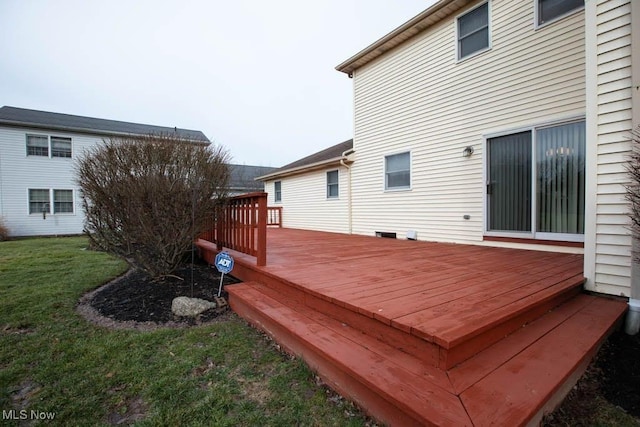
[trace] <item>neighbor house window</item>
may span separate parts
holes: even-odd
[[[410,188],[410,153],[408,152],[387,156],[385,158],[385,189],[389,190],[398,189],[406,189]]]
[[[281,181],[278,181],[274,182],[274,201],[277,202],[281,202],[282,200],[282,196]]]
[[[26,145],[28,156],[38,156],[49,157],[49,153],[53,157],[72,158],[72,139],[68,137],[64,137],[41,135],[26,135],[27,141]]]
[[[488,214],[487,231],[519,233],[541,239],[582,241],[585,224],[585,150],[586,132],[584,119],[562,124],[536,127],[525,131],[487,139],[487,207]]]
[[[68,213],[74,213],[73,190],[61,189],[29,189],[29,214],[38,214],[43,212],[48,213],[52,212],[51,206],[53,206],[53,214]],[[53,197],[53,205],[51,202],[51,197]]]
[[[32,156],[42,156],[49,157],[49,142],[47,136],[37,135],[27,135],[27,141],[26,145],[27,149],[27,155]]]
[[[569,14],[584,7],[584,0],[536,0],[537,14],[537,24],[540,25],[547,23]]]
[[[327,172],[327,198],[339,198],[339,174],[338,170],[334,170],[336,171],[331,171]]]
[[[457,42],[458,60],[462,59],[474,54],[489,49],[489,4],[485,3],[457,18]]]
[[[36,214],[44,212],[50,213],[49,194],[50,193],[48,189],[29,189],[29,214]]]
[[[52,136],[51,139],[51,153],[52,157],[59,157],[72,158],[72,147],[71,138],[60,137],[56,137]]]
[[[54,214],[59,213],[73,213],[73,190],[53,190],[54,208]]]

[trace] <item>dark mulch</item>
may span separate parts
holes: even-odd
[[[192,324],[206,322],[224,313],[228,309],[210,309],[203,313],[196,319],[176,317],[171,310],[171,304],[173,299],[179,296],[193,297],[213,301],[217,295],[220,279],[220,274],[216,269],[198,261],[191,269],[191,264],[186,264],[172,274],[178,277],[170,276],[155,280],[142,271],[136,270],[129,273],[97,291],[89,303],[99,314],[113,320],[123,322],[153,322],[158,323],[175,322]],[[225,300],[227,296],[224,286],[240,282],[231,275],[224,275],[222,296]]]
[[[545,418],[543,426],[552,426],[603,425],[616,425],[620,423],[618,416],[614,414],[605,406],[621,408],[625,412],[638,420],[636,425],[640,425],[640,335],[630,336],[621,331],[615,331],[602,346],[595,360],[591,364],[583,376],[556,411]]]

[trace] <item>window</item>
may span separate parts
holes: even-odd
[[[29,189],[29,214],[36,214],[44,212],[50,213],[49,194],[49,189]]]
[[[485,3],[457,18],[457,43],[458,59],[460,60],[478,52],[483,51],[489,48],[489,3]]]
[[[331,171],[327,172],[327,198],[339,198],[339,170],[334,170],[336,171]]]
[[[48,189],[29,189],[29,213],[32,214],[51,213],[51,208],[50,197],[53,196],[53,214],[70,213],[74,213],[73,190],[59,189],[55,189],[52,191]]]
[[[584,0],[536,0],[537,4],[537,24],[540,25],[553,21],[572,12],[584,8]]]
[[[277,202],[281,202],[282,200],[282,194],[281,185],[281,181],[277,181],[275,182],[274,183],[274,201]]]
[[[40,156],[49,157],[49,153],[51,153],[51,157],[72,158],[72,138],[64,137],[41,135],[27,135],[27,156]]]
[[[52,157],[57,157],[72,158],[72,149],[71,138],[59,137],[55,137],[51,136],[51,153]]]
[[[488,218],[487,231],[525,233],[536,238],[558,240],[581,240],[584,233],[585,187],[585,120],[540,127],[523,132],[487,139],[488,170],[487,197]]]
[[[73,190],[53,190],[54,200],[54,214],[61,213],[73,213]]]
[[[48,138],[47,136],[37,135],[27,135],[27,155],[32,156],[43,156],[48,157],[49,153],[48,149],[49,145]]]
[[[389,190],[398,189],[410,189],[410,153],[408,152],[387,156],[385,158],[385,189]]]

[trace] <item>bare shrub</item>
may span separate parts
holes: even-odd
[[[9,239],[9,230],[7,226],[6,226],[2,217],[0,217],[0,241],[5,241]]]
[[[77,164],[76,177],[81,190],[82,204],[86,214],[85,229],[93,245],[122,257],[132,265],[143,269],[155,277],[171,274],[180,263],[185,252],[191,247],[194,237],[202,232],[216,207],[225,200],[229,177],[229,170],[227,164],[228,154],[222,147],[205,145],[182,139],[173,135],[153,135],[141,137],[131,136],[106,139],[103,144],[83,156]]]
[[[634,240],[640,239],[640,127],[633,130],[631,135],[632,145],[631,154],[626,166],[630,181],[626,186],[626,198],[630,203],[630,212],[629,216],[632,223],[632,232]],[[634,257],[637,262],[640,262],[640,254],[634,252]]]

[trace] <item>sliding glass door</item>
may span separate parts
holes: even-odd
[[[487,231],[491,232],[525,236],[542,239],[569,240],[581,240],[584,232],[585,140],[585,121],[577,121],[559,125],[534,128],[527,131],[487,139],[487,208],[488,212]]]
[[[524,232],[531,232],[531,169],[532,165],[531,156],[531,131],[489,139],[488,149],[489,167],[489,180],[487,187],[489,206],[489,230]]]

